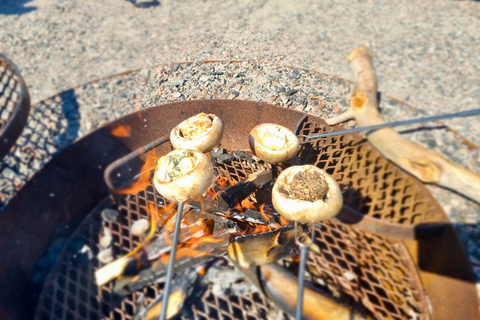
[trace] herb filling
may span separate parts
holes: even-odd
[[[313,202],[321,199],[323,200],[329,189],[328,184],[326,180],[323,176],[308,172],[303,171],[295,174],[293,178],[288,187],[288,192],[290,197],[301,200],[309,201]]]

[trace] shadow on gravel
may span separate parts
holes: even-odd
[[[136,7],[139,8],[149,8],[159,6],[161,3],[157,0],[152,0],[148,1],[142,0],[127,0],[130,2]]]
[[[34,6],[30,7],[25,7],[25,4],[32,1],[33,0],[1,0],[0,3],[0,15],[19,15],[31,12],[32,11],[37,9],[38,8]]]

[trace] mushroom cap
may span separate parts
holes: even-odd
[[[250,148],[253,153],[254,154],[263,160],[272,163],[276,163],[288,160],[294,157],[298,151],[300,145],[297,137],[292,131],[278,124],[265,123],[255,126],[250,133],[249,142]]]
[[[194,151],[181,149],[182,150],[175,150],[160,158],[154,174],[154,185],[156,189],[162,196],[171,201],[184,201],[190,198],[195,199],[206,192],[213,182],[214,178],[214,173],[213,166],[209,158],[204,154],[198,151]],[[173,177],[169,177],[169,173],[177,175]],[[171,170],[172,167],[176,168],[176,172]],[[176,167],[172,160],[177,162]]]
[[[223,134],[224,126],[220,118],[213,114],[200,113],[183,121],[170,132],[170,142],[175,149],[179,149],[196,150],[204,153],[216,149],[219,145]],[[186,126],[194,126],[200,123],[205,124],[211,122],[211,126],[204,132],[197,135],[192,138],[186,137],[182,134],[182,129]]]
[[[328,219],[333,217],[341,210],[343,203],[343,197],[340,189],[336,181],[329,174],[315,166],[311,165],[305,165],[303,166],[292,166],[282,171],[278,177],[272,191],[272,203],[276,211],[285,218],[292,221],[307,222],[311,223]],[[309,172],[323,177],[326,181],[328,185],[328,190],[324,198],[314,201],[310,201],[293,198],[289,195],[288,187],[293,178],[297,173],[303,171]]]

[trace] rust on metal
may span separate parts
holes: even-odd
[[[107,228],[112,235],[113,255],[118,258],[133,250],[141,239],[130,234],[131,224],[140,218],[148,218],[147,209],[150,202],[159,207],[168,204],[151,185],[138,194],[111,198],[103,178],[103,170],[112,162],[167,134],[179,122],[202,111],[216,114],[223,120],[226,128],[221,144],[227,151],[248,150],[248,134],[253,127],[262,122],[277,123],[305,135],[334,130],[321,119],[293,111],[255,102],[231,100],[206,100],[181,102],[152,108],[126,116],[80,140],[54,159],[19,192],[0,217],[4,230],[0,235],[0,251],[4,260],[0,267],[0,284],[4,290],[0,294],[0,312],[9,318],[66,319],[74,317],[120,319],[131,319],[139,307],[142,293],[144,297],[143,304],[153,301],[162,291],[162,284],[151,285],[124,298],[113,293],[114,282],[98,287],[94,284],[93,272],[103,265],[97,260],[102,232]],[[341,185],[345,200],[347,223],[335,219],[318,224],[315,240],[307,261],[308,287],[316,294],[323,294],[333,301],[378,319],[475,319],[479,317],[474,276],[461,246],[442,209],[422,184],[381,157],[371,145],[360,136],[352,134],[311,141],[299,151],[296,161],[316,165],[330,173]],[[185,319],[266,319],[280,310],[259,292],[250,292],[243,295],[219,296],[208,286],[180,316]],[[258,161],[233,160],[216,166],[217,175],[238,182],[257,170],[271,169],[274,176],[295,161],[277,167]],[[63,231],[65,245],[44,281],[33,282],[37,263],[47,252],[59,229]],[[101,211],[109,206],[121,212],[117,222],[102,222]],[[295,276],[298,263],[294,257],[280,261],[279,267]],[[129,125],[133,134],[127,137],[111,136],[111,130],[120,125]],[[420,236],[414,236],[421,225],[441,224],[441,229],[431,233],[420,231]],[[168,152],[171,147],[168,142],[157,147],[157,156]],[[130,161],[125,171],[138,170],[143,163]],[[143,127],[143,118],[157,122],[156,126]]]

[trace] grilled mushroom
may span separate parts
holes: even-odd
[[[305,222],[314,222],[328,219],[336,215],[342,207],[343,199],[342,194],[338,185],[334,179],[324,171],[312,165],[306,165],[302,166],[293,166],[286,169],[279,175],[272,191],[272,203],[277,212],[287,219],[292,221]]]
[[[253,128],[250,134],[249,140],[250,148],[254,154],[263,160],[272,163],[282,162],[293,158],[299,149],[299,141],[295,134],[290,130],[280,125],[268,123],[264,123]]]
[[[223,133],[224,127],[222,121],[216,115],[212,114],[199,113],[199,114],[189,118],[181,123],[172,130],[170,134],[170,139],[172,146],[176,149],[181,149],[196,150],[205,153],[214,150],[219,146]]]
[[[214,176],[213,165],[206,155],[198,151],[193,151],[181,149],[175,150],[160,158],[154,176],[154,185],[157,191],[163,196],[169,200],[174,201],[184,201],[190,198],[194,199],[205,193],[213,182]]]

